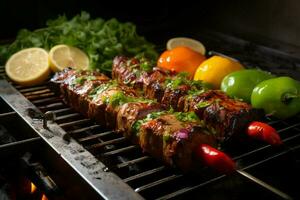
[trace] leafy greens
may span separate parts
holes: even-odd
[[[20,30],[15,40],[12,44],[0,46],[0,64],[4,64],[9,57],[14,53],[24,48],[35,47],[41,47],[50,50],[54,45],[61,44],[65,44],[75,46],[81,49],[88,54],[90,61],[90,69],[98,69],[103,72],[110,72],[111,70],[113,58],[117,55],[122,54],[130,56],[145,56],[151,59],[156,59],[158,55],[153,44],[145,40],[145,38],[137,34],[135,25],[131,23],[122,23],[115,19],[114,18],[106,21],[100,18],[95,19],[91,19],[89,14],[86,12],[82,12],[81,14],[76,16],[69,20],[64,16],[60,16],[56,19],[47,21],[47,27],[33,31],[30,31],[26,29]]]

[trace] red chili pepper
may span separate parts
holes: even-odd
[[[275,129],[269,125],[265,123],[255,121],[251,123],[250,123],[248,127],[247,134],[252,138],[258,139],[259,140],[264,141],[271,145],[277,146],[282,144],[282,142],[279,135]]]
[[[218,171],[225,174],[229,174],[234,172],[236,168],[236,166],[234,162],[229,156],[222,152],[214,148],[209,145],[205,144],[201,144],[198,148],[198,156],[203,160],[204,164],[208,166],[213,168]]]

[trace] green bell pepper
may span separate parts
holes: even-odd
[[[257,69],[249,69],[245,70],[242,70],[231,73],[225,77],[222,81],[221,86],[221,90],[228,94],[231,97],[241,99],[245,101],[250,103],[251,99],[251,95],[252,91],[257,84],[263,81],[274,77],[271,73]]]
[[[293,79],[289,77],[279,77],[267,80],[266,80],[258,84],[253,90],[251,97],[251,103],[254,108],[260,108],[264,109],[265,113],[269,115],[272,115],[278,118],[283,119],[290,117],[300,112],[300,82]]]

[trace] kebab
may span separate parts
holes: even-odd
[[[239,137],[246,132],[247,125],[251,122],[259,120],[263,117],[263,111],[259,109],[254,109],[248,104],[239,100],[230,98],[223,92],[219,90],[212,90],[205,84],[199,81],[189,80],[187,75],[183,74],[174,74],[173,72],[164,70],[160,68],[153,68],[150,62],[145,59],[130,58],[123,56],[116,56],[113,62],[112,76],[119,84],[127,85],[141,92],[146,98],[155,99],[162,104],[165,108],[173,107],[176,111],[185,112],[195,112],[200,119],[209,127],[210,131],[216,134],[220,143],[226,140]],[[260,137],[260,139],[270,144],[275,145],[281,144],[280,138],[274,130],[269,136],[273,138],[277,138],[277,140]],[[247,134],[253,138],[259,138],[251,134]],[[261,135],[261,133],[257,131],[257,135]]]
[[[197,116],[194,112],[176,112],[172,110],[166,110],[156,101],[143,98],[139,96],[137,92],[130,87],[119,85],[115,81],[100,73],[87,71],[77,71],[69,69],[65,70],[56,74],[50,81],[54,91],[59,92],[63,97],[65,102],[77,111],[90,118],[94,119],[99,123],[113,128],[121,133],[135,144],[140,145],[144,151],[172,166],[176,166],[185,172],[196,171],[204,163],[211,166],[224,173],[232,172],[235,168],[233,161],[225,154],[217,150],[219,143],[218,136],[210,132]]]

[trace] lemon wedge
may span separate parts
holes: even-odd
[[[175,48],[176,47],[180,46],[184,46],[188,47],[197,52],[202,53],[200,54],[205,55],[206,51],[205,47],[201,42],[194,39],[189,38],[185,37],[175,37],[177,38],[173,38],[169,40],[168,39],[167,45],[167,49],[170,50]]]
[[[48,53],[47,51],[41,48],[28,48],[20,51],[14,54],[10,57],[6,63],[5,68],[6,73],[9,78],[13,81],[21,85],[29,86],[36,85],[41,83],[47,79],[51,71],[49,66]]]
[[[81,50],[75,47],[62,44],[54,46],[50,51],[49,54],[50,65],[51,69],[55,72],[60,71],[67,67],[71,67],[75,69],[87,69],[89,65],[89,59],[87,55]]]

